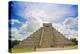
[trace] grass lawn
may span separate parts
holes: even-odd
[[[78,48],[78,45],[73,45],[69,46],[64,46],[64,48],[76,49]]]
[[[26,52],[30,52],[34,51],[33,48],[12,48],[12,53],[19,53]],[[64,46],[63,50],[66,49],[77,49],[78,47],[78,45],[72,45],[70,46]],[[37,49],[38,49],[38,48],[37,47]]]
[[[13,48],[12,51],[12,53],[16,53],[27,52],[32,52],[34,50],[31,48]]]

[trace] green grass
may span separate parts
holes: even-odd
[[[12,53],[17,53],[28,52],[32,52],[33,50],[33,48],[12,48]],[[64,49],[77,49],[78,47],[78,45],[73,45],[69,46],[64,46]]]
[[[64,46],[64,48],[66,48],[77,49],[78,47],[78,45],[72,45],[70,46]]]
[[[34,50],[31,48],[13,48],[12,51],[12,53],[16,53],[27,52],[32,52]]]

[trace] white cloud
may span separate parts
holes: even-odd
[[[22,40],[26,37],[25,36],[27,33],[26,34],[24,33],[25,34],[21,33],[25,31],[21,31],[15,28],[12,28],[11,31],[11,36],[12,38],[10,39],[15,40]]]
[[[63,23],[66,27],[72,29],[76,29],[78,26],[78,18],[77,17],[73,18],[75,17],[69,17],[65,19]]]
[[[71,12],[74,11],[69,8],[73,7],[68,5],[64,5],[50,4],[43,4],[42,2],[42,5],[37,3],[38,4],[34,3],[30,4],[32,3],[29,4],[23,4],[23,8],[24,7],[27,5],[29,6],[26,8],[25,7],[23,11],[18,11],[20,12],[16,13],[24,18],[27,18],[32,16],[32,17],[41,19],[43,23],[45,21],[52,22],[57,22],[63,20],[65,16],[71,16],[75,13]],[[72,15],[72,13],[73,13],[73,14]]]
[[[55,24],[54,22],[53,27],[57,29],[55,30],[57,30],[65,36],[65,37],[70,38],[78,38],[78,31],[76,31],[71,29],[67,29],[64,25],[59,24]]]
[[[20,30],[14,29],[12,30],[15,37],[15,39],[17,39],[21,40],[26,38],[31,34],[41,27],[42,25],[41,21],[37,21],[40,19],[32,18],[33,17],[29,18],[28,17],[28,22],[27,22],[21,26]],[[68,17],[70,18],[66,18],[63,23],[52,23],[54,28],[60,32],[61,33],[68,38],[78,38],[78,31],[75,31],[73,28],[73,30],[69,28],[67,28],[68,26],[66,25],[69,25],[73,27],[72,24],[74,24],[74,26],[78,26],[76,25],[77,23],[77,18],[72,18]],[[69,20],[71,20],[70,23],[66,24],[66,22]],[[65,23],[64,24],[64,22],[65,22]]]
[[[22,3],[24,4],[20,4],[22,5],[21,8],[23,7],[24,8],[16,13],[16,14],[28,20],[27,21],[27,22],[20,27],[20,30],[18,30],[19,32],[14,36],[17,36],[16,39],[21,39],[22,37],[22,39],[28,36],[42,26],[42,23],[47,22],[53,23],[53,25],[56,29],[57,30],[62,33],[68,37],[77,37],[77,31],[69,29],[74,26],[73,25],[75,26],[76,24],[77,26],[77,18],[75,18],[75,19],[71,17],[67,18],[63,18],[66,16],[71,16],[75,14],[71,11],[74,11],[70,8],[73,6],[58,5],[56,4],[52,5],[54,4],[41,4],[43,5],[39,4],[28,4],[30,3],[26,4],[28,3]],[[11,20],[14,22],[20,23],[22,23],[17,20]],[[66,20],[62,23],[57,23],[55,22],[63,21],[61,20]],[[25,7],[26,6],[28,7]]]
[[[16,37],[14,39],[22,40],[23,39],[26,37],[27,37],[32,33],[34,32],[42,26],[42,23],[41,22],[38,18],[30,17],[26,20],[29,20],[21,26],[19,30],[12,28],[12,36]],[[13,33],[13,31],[14,31],[14,32]]]
[[[68,38],[78,38],[78,31],[76,30],[74,29],[76,28],[72,29],[70,28],[75,26],[78,27],[78,25],[77,21],[78,23],[77,18],[73,18],[69,17],[70,18],[66,18],[65,20],[62,24],[60,23],[53,23],[53,27],[57,29],[55,30],[57,30],[67,37]]]
[[[65,25],[77,24],[78,24],[78,18],[76,17],[77,18],[72,17],[68,17],[64,22]]]
[[[11,23],[14,24],[14,23],[18,23],[22,24],[19,20],[13,19],[11,19]]]
[[[28,32],[31,31],[31,32],[35,30],[36,29],[37,29],[42,26],[42,21],[37,18],[35,18],[31,16],[32,17],[27,18],[27,22],[25,24],[24,23],[20,29],[24,29],[28,31]]]
[[[16,34],[18,34],[18,29],[14,28],[11,29],[11,36],[13,41],[16,37]]]
[[[30,17],[32,18],[29,17],[27,22],[21,26],[20,31],[19,29],[20,33],[21,34],[25,34],[24,37],[28,37],[30,34],[34,32],[42,26],[42,24],[40,20],[36,18]]]

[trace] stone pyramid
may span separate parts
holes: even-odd
[[[74,43],[69,40],[64,36],[62,36],[64,35],[59,32],[54,28],[53,28],[51,23],[43,23],[43,27],[42,27],[38,30],[25,39],[21,42],[19,42],[21,43],[17,45],[13,48],[17,48],[15,47],[20,48],[34,48],[32,47],[42,48],[55,47],[64,47],[66,45],[73,45]]]

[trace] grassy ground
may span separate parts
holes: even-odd
[[[12,51],[12,53],[16,53],[27,52],[32,52],[34,50],[31,48],[13,48]]]
[[[55,48],[51,49],[50,47],[50,49],[46,48],[47,49],[41,48],[42,50],[40,51],[44,51],[49,50],[50,51],[51,50],[55,51],[53,50],[59,50],[64,49],[62,50],[69,49],[77,49],[79,47],[76,45],[73,45],[69,46],[64,46],[64,48],[59,48],[61,49]],[[12,53],[17,53],[28,52],[32,52],[34,50],[31,48],[13,48],[12,51]],[[36,51],[39,49],[38,47]]]
[[[69,46],[64,46],[64,48],[76,49],[78,48],[78,45],[73,45]]]

